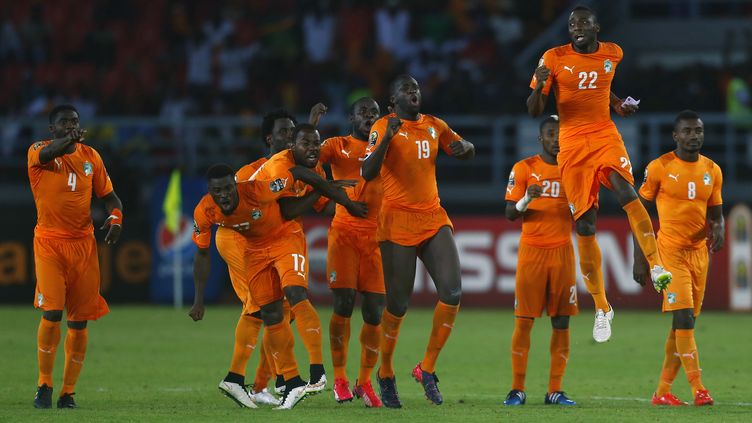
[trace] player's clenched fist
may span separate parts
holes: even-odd
[[[402,124],[402,121],[397,117],[389,117],[387,123],[387,129],[385,134],[384,139],[389,139],[395,135],[398,131]]]
[[[550,69],[545,66],[546,65],[542,65],[535,69],[536,89],[541,89],[544,85],[550,75]]]
[[[532,199],[539,198],[542,194],[542,187],[539,185],[530,185],[527,190],[527,195]]]
[[[205,308],[203,304],[194,304],[189,312],[189,315],[194,321],[198,321],[203,319]]]
[[[449,144],[449,147],[454,157],[462,157],[466,155],[471,152],[474,148],[470,142],[463,140],[459,140]]]
[[[349,213],[353,216],[363,218],[367,216],[368,212],[368,208],[366,203],[354,201],[350,201],[345,207]]]

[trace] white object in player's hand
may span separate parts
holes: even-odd
[[[641,100],[637,100],[633,98],[629,95],[621,104],[622,109],[626,106],[638,106]]]

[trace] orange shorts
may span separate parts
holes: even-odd
[[[377,241],[389,241],[404,246],[419,246],[434,236],[442,227],[447,226],[453,230],[453,226],[445,210],[441,207],[437,207],[435,210],[429,211],[414,212],[391,208],[383,208],[379,214],[377,236]]]
[[[562,183],[574,220],[576,220],[592,207],[598,207],[598,195],[601,184],[609,189],[613,189],[608,178],[611,172],[616,172],[634,186],[634,178],[632,174],[632,165],[620,134],[615,130],[607,130],[599,132],[578,136],[573,147],[561,150],[557,157]],[[568,144],[566,140],[560,140],[560,145]]]
[[[379,246],[373,231],[356,230],[351,228],[333,226],[329,229],[328,236],[327,272],[330,289],[343,288],[355,289],[361,292],[367,292],[385,294],[383,271]]]
[[[563,246],[552,248],[540,248],[527,245],[521,242],[519,246],[515,290],[515,316],[536,318],[541,316],[545,306],[548,316],[572,316],[578,313],[576,289],[576,272],[574,252],[571,242]]]
[[[269,243],[261,249],[256,245],[249,245],[246,250],[248,266],[250,301],[259,307],[284,298],[283,289],[288,286],[301,286],[308,289],[308,269],[307,250],[305,237],[302,231],[283,236]]]
[[[248,239],[236,231],[231,229],[221,227],[217,230],[215,239],[218,252],[228,266],[228,271],[233,288],[237,296],[243,304],[243,314],[252,314],[259,311],[259,306],[254,302],[250,296],[250,276],[248,272],[249,266],[247,250],[248,250]]]
[[[700,314],[705,291],[709,260],[707,247],[696,249],[680,249],[662,242],[659,235],[658,242],[658,252],[664,268],[672,273],[672,280],[668,287],[663,292],[663,303],[662,308],[664,312],[683,309],[693,309],[695,317]]]
[[[37,279],[34,306],[45,311],[67,309],[67,321],[79,321],[96,320],[109,312],[109,307],[100,293],[100,274],[96,241],[93,235],[88,237],[75,239],[58,239],[34,237],[34,254],[36,278]]]

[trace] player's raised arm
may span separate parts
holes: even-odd
[[[543,64],[541,64],[535,71],[534,77],[536,82],[535,87],[527,99],[526,104],[527,106],[528,114],[533,117],[537,117],[541,115],[545,108],[548,96],[542,92],[550,75],[550,69]]]
[[[39,158],[40,164],[45,164],[65,154],[70,153],[71,146],[78,142],[83,142],[86,130],[78,128],[70,130],[67,135],[61,138],[56,138],[49,144],[42,149],[39,154]]]
[[[722,205],[717,205],[708,207],[707,216],[710,226],[710,252],[714,253],[719,251],[723,246],[725,238],[725,221],[722,210]]]
[[[521,216],[526,212],[529,205],[534,199],[541,197],[542,193],[542,187],[539,185],[530,185],[527,189],[524,197],[517,202],[511,201],[507,201],[505,212],[505,216],[512,222]]]
[[[373,152],[367,156],[363,163],[361,170],[362,177],[367,181],[369,181],[377,177],[380,173],[383,162],[390,142],[393,137],[399,130],[403,122],[397,117],[389,117],[387,121],[385,132],[383,137]],[[371,136],[378,137],[378,131],[372,131]],[[372,142],[376,142],[375,138]]]
[[[197,248],[194,258],[193,270],[194,282],[194,302],[188,315],[195,321],[202,320],[205,312],[204,299],[204,291],[209,277],[211,266],[211,260],[208,248]]]
[[[301,166],[297,166],[289,170],[294,178],[303,182],[311,186],[323,195],[344,206],[351,215],[358,217],[365,217],[367,214],[367,207],[365,203],[352,201],[345,192],[339,185],[331,183],[309,169]],[[279,206],[284,206],[281,202]]]
[[[323,103],[318,103],[313,106],[310,112],[308,122],[315,127],[317,127],[319,123],[321,118],[327,113],[328,109]]]

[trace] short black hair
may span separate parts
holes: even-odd
[[[405,79],[415,79],[409,74],[401,74],[399,75],[393,79],[389,86],[389,96],[391,97],[399,88],[399,82],[400,82]]]
[[[674,121],[674,128],[677,128],[676,127],[680,121],[687,120],[693,120],[700,119],[700,117],[698,113],[693,110],[687,109],[682,111],[681,111],[676,117]]]
[[[302,123],[300,124],[295,126],[292,137],[293,143],[295,142],[299,133],[300,132],[305,130],[316,131],[316,127],[309,123]]]
[[[573,13],[577,11],[584,11],[589,13],[593,16],[596,23],[598,22],[598,20],[596,12],[592,9],[584,5],[577,5],[572,9],[571,13]]]
[[[297,125],[297,122],[294,116],[285,109],[278,109],[266,114],[263,118],[261,132],[262,138],[266,143],[266,137],[272,134],[275,122],[278,119],[290,119],[293,123],[293,125]]]
[[[206,173],[206,179],[209,180],[222,178],[228,176],[234,176],[235,172],[232,167],[223,163],[215,164],[209,167]]]
[[[375,101],[372,97],[364,96],[365,97],[361,97],[355,101],[351,104],[348,111],[350,115],[354,115],[356,112],[355,108],[357,104],[363,101]],[[378,102],[376,102],[377,104],[377,108],[378,106]]]
[[[559,124],[559,119],[558,115],[551,115],[546,118],[540,122],[539,127],[539,133],[542,134],[544,129],[545,125],[553,123]]]
[[[63,104],[54,107],[51,111],[48,116],[49,122],[50,124],[54,124],[58,114],[64,111],[74,111],[78,116],[79,112],[73,105],[67,104]]]

